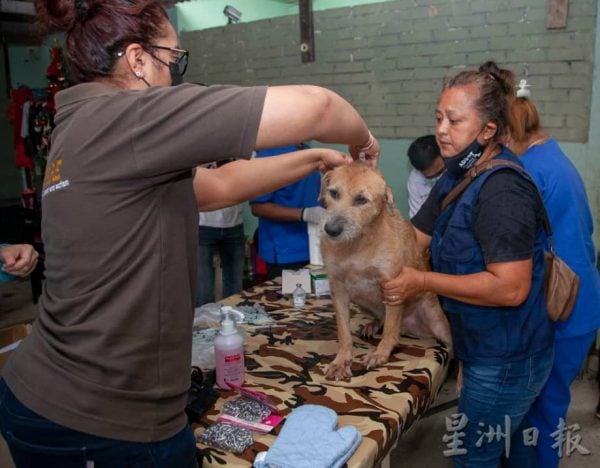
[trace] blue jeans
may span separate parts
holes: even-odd
[[[198,273],[196,300],[196,307],[204,304],[214,302],[214,295],[215,273],[213,262],[214,253],[218,253],[220,257],[223,277],[222,288],[223,298],[240,292],[243,288],[243,273],[245,257],[245,238],[243,224],[228,228],[219,228],[204,226],[199,226]]]
[[[17,468],[105,468],[157,468],[170,467],[197,468],[195,437],[189,425],[173,437],[163,441],[143,443],[104,438],[76,431],[60,425],[40,416],[20,403],[3,380],[0,380],[0,430],[8,445],[14,462]]]
[[[444,452],[448,455],[452,455],[456,467],[497,468],[506,449],[509,456],[505,466],[524,468],[535,462],[535,451],[533,447],[528,453],[530,461],[514,465],[510,457],[510,449],[513,437],[523,437],[523,421],[533,402],[541,390],[549,375],[552,365],[554,353],[553,346],[524,360],[498,365],[463,364],[463,386],[459,401],[458,413],[453,426],[448,423],[446,429],[451,433],[444,436],[444,441],[450,449],[448,437],[454,432],[459,435],[462,442],[454,453]],[[458,423],[458,417],[463,417],[464,426]],[[451,427],[458,431],[450,431]]]

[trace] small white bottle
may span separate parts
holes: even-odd
[[[221,322],[221,330],[214,340],[215,356],[216,381],[219,387],[226,390],[230,390],[229,382],[238,386],[242,386],[244,382],[244,354],[243,337],[238,331],[235,323],[230,317],[229,312],[225,312],[223,320]]]
[[[304,289],[302,287],[301,283],[297,283],[296,288],[293,292],[293,303],[295,308],[304,308],[306,300],[306,293]]]

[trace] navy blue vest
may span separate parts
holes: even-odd
[[[524,359],[548,347],[553,342],[553,330],[547,316],[543,290],[544,264],[543,248],[544,236],[540,226],[533,254],[533,275],[530,292],[524,303],[516,307],[496,307],[467,304],[444,296],[439,296],[450,323],[456,356],[464,362],[493,365]],[[431,243],[433,271],[456,275],[464,275],[485,271],[483,252],[474,235],[472,228],[473,210],[484,182],[500,167],[490,169],[479,176],[437,217]],[[436,188],[440,203],[446,195],[460,180],[445,174]],[[505,149],[494,159],[504,159],[521,164],[513,154]],[[511,169],[526,178],[526,175],[515,169]]]

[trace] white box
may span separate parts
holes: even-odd
[[[297,270],[282,270],[282,294],[284,295],[288,294],[291,295],[296,288],[299,283],[308,295],[312,292],[311,283],[311,278],[309,270],[305,268]]]
[[[327,274],[325,270],[320,269],[318,270],[311,270],[311,275],[313,294],[316,296],[330,295],[330,286]]]
[[[309,249],[310,265],[316,265],[323,266],[324,264],[322,257],[320,247],[321,225],[312,223],[307,223],[307,227],[309,243]]]

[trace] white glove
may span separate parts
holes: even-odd
[[[316,206],[314,207],[307,207],[302,210],[302,221],[309,223],[316,224],[320,224],[321,219],[324,215],[326,210],[320,206]]]

